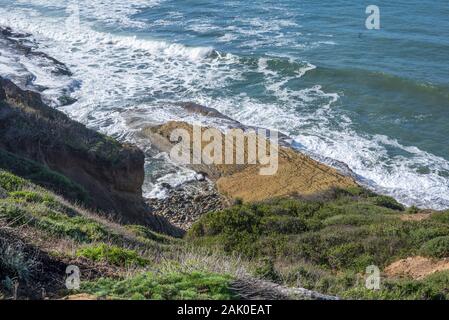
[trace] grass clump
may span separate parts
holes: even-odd
[[[80,257],[84,257],[96,262],[104,262],[113,265],[121,267],[125,267],[138,266],[142,267],[148,264],[150,262],[148,260],[142,257],[134,250],[126,249],[119,247],[102,243],[95,245],[86,247],[78,250],[76,254]]]
[[[54,203],[55,201],[54,197],[46,193],[40,193],[32,191],[24,190],[20,190],[22,191],[18,191],[10,192],[9,196],[16,200],[22,200],[26,202],[31,202],[38,203],[45,202],[50,203]]]
[[[2,188],[7,191],[7,196],[0,200],[0,218],[4,219],[13,226],[28,225],[39,229],[54,237],[67,237],[79,242],[90,242],[106,240],[115,237],[114,233],[109,231],[105,226],[94,220],[80,214],[75,207],[68,205],[55,195],[41,188],[34,185],[26,180],[5,171],[0,171],[0,183]]]
[[[404,211],[405,209],[405,207],[394,199],[394,198],[386,196],[377,196],[372,199],[372,200],[375,205],[387,208],[394,210],[400,211]]]
[[[437,237],[426,242],[421,248],[421,252],[422,254],[430,257],[439,258],[444,258],[449,257],[449,236],[440,236],[442,237]]]
[[[0,238],[0,279],[3,280],[7,278],[11,279],[15,278],[26,281],[28,280],[32,271],[36,264],[34,260],[30,258],[26,252],[21,244],[17,242],[13,243],[6,238]]]
[[[82,283],[81,291],[103,297],[107,297],[115,299],[137,299],[141,300],[145,299],[160,300],[189,300],[198,299],[202,300],[211,299],[228,300],[236,298],[235,294],[229,289],[230,283],[232,279],[230,276],[201,272],[182,273],[178,272],[173,272],[161,274],[149,273],[144,273],[119,281],[115,279],[104,278],[93,282]]]
[[[29,185],[26,180],[19,177],[8,172],[1,170],[0,171],[0,186],[5,190],[8,192],[11,192],[20,190],[26,186]]]
[[[158,242],[159,243],[167,243],[165,244],[173,243],[176,239],[170,237],[162,234],[157,233],[151,230],[147,227],[140,225],[127,225],[126,228],[130,231],[132,232],[138,237],[145,240]]]

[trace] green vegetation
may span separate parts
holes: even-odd
[[[449,236],[440,236],[442,237],[437,237],[430,240],[425,243],[424,244],[421,248],[421,252],[422,254],[430,257],[441,258],[449,257]]]
[[[90,293],[111,298],[128,299],[230,299],[235,297],[229,288],[229,283],[234,278],[230,275],[214,273],[204,262],[206,257],[196,255],[180,240],[156,233],[143,226],[134,225],[124,226],[99,218],[95,218],[86,210],[71,204],[53,193],[9,172],[0,170],[0,297],[11,297],[14,291],[15,281],[19,281],[21,288],[31,288],[21,292],[28,298],[32,295],[41,293],[41,266],[55,269],[56,274],[49,276],[52,280],[59,279],[62,287],[64,272],[45,264],[63,260],[63,265],[84,263],[90,259],[89,268],[97,266],[98,270],[107,271],[109,278],[84,281],[81,292]],[[41,245],[53,260],[44,262],[40,261],[42,257]],[[19,238],[23,234],[27,237],[27,251]],[[61,287],[56,287],[56,294],[71,294]],[[134,272],[134,276],[129,276],[130,271]],[[211,264],[217,263],[215,259]]]
[[[96,245],[85,247],[77,251],[77,256],[82,257],[88,258],[96,262],[106,262],[112,265],[124,267],[139,266],[143,267],[150,262],[146,259],[142,258],[135,250],[131,250],[122,248],[115,246],[102,243]]]
[[[11,244],[7,239],[2,237],[0,232],[0,281],[3,281],[4,285],[9,286],[12,278],[17,278],[26,281],[28,280],[32,270],[35,266],[35,261],[29,258],[24,249],[22,243],[17,243]]]
[[[387,208],[395,210],[404,211],[405,209],[405,207],[399,203],[394,199],[390,197],[386,196],[378,196],[373,198],[373,204]]]
[[[291,285],[300,284],[305,287],[325,293],[346,296],[371,298],[375,296],[354,288],[363,287],[358,276],[364,273],[367,266],[374,264],[382,268],[399,259],[420,254],[432,257],[449,257],[449,224],[448,213],[435,213],[431,218],[420,221],[406,221],[400,218],[405,209],[393,199],[373,194],[362,189],[353,188],[349,190],[335,190],[314,199],[278,199],[266,202],[251,204],[239,204],[219,212],[212,212],[202,217],[190,230],[187,237],[193,244],[232,254],[240,254],[249,259],[260,261],[256,273],[268,279],[285,282]],[[413,298],[411,291],[403,289],[414,282],[420,289],[412,294],[435,298],[431,293],[425,294],[430,287],[437,291],[444,282],[442,277],[437,280],[400,282],[390,281],[383,289],[400,298]],[[387,294],[379,291],[378,295]]]
[[[29,225],[46,232],[51,236],[60,237],[67,237],[79,242],[90,242],[110,239],[115,237],[114,233],[108,230],[98,222],[83,215],[74,207],[58,199],[58,197],[41,188],[34,185],[28,181],[5,171],[0,171],[0,187],[8,192],[8,197],[0,200],[0,219],[4,219],[10,224],[14,226]]]
[[[8,172],[0,170],[0,186],[6,191],[7,191],[11,192],[19,190],[26,186],[30,186],[29,185],[26,180],[12,174]]]
[[[151,230],[147,227],[140,225],[128,225],[127,224],[126,229],[134,233],[141,240],[153,241],[161,243],[166,243],[168,244],[176,242],[178,239],[173,238],[166,235],[160,234],[155,232]]]
[[[148,273],[141,274],[119,281],[115,279],[100,279],[94,282],[83,283],[80,291],[94,294],[101,297],[106,297],[116,299],[152,299],[156,300],[167,299],[223,299],[228,300],[236,297],[229,288],[232,277],[225,275],[198,272],[184,273],[177,272],[160,274]]]
[[[449,257],[449,212],[435,212],[424,219],[403,219],[404,214],[408,215],[421,212],[416,208],[406,209],[392,198],[377,195],[362,188],[339,189],[309,198],[276,199],[259,203],[245,203],[238,201],[231,207],[222,211],[208,213],[192,226],[185,239],[174,239],[154,232],[143,226],[133,225],[123,226],[97,217],[28,179],[0,169],[0,296],[10,295],[15,279],[27,284],[32,281],[38,256],[28,249],[45,245],[51,258],[76,264],[80,261],[109,271],[107,278],[94,278],[83,282],[79,292],[93,294],[101,297],[123,299],[234,299],[239,298],[230,289],[232,281],[237,277],[232,268],[221,268],[224,260],[216,259],[223,256],[231,264],[244,265],[254,276],[290,286],[299,286],[327,294],[337,295],[344,298],[387,299],[449,299],[449,272],[439,272],[419,280],[382,278],[380,290],[367,290],[364,285],[364,275],[367,266],[374,264],[382,270],[397,259],[420,255],[436,259]],[[33,245],[24,246],[22,240],[11,241],[14,237],[14,230],[16,235],[25,236]],[[64,185],[71,190],[71,183]]]
[[[16,175],[14,178],[11,174],[4,171],[0,173],[0,183],[6,185],[5,189],[9,191],[15,191],[14,187],[19,187],[18,183],[25,184],[25,179],[44,188],[48,189],[61,194],[74,201],[84,202],[88,202],[88,194],[81,186],[73,182],[64,176],[38,163],[15,155],[9,152],[0,149],[0,167]],[[24,179],[16,177],[18,176],[24,177]],[[11,180],[8,184],[8,179]]]
[[[382,283],[381,290],[369,290],[361,286],[345,291],[342,297],[351,298],[363,297],[367,299],[387,299],[391,300],[400,299],[427,300],[445,300],[449,299],[449,274],[448,270],[443,272],[439,272],[428,276],[423,280],[400,279],[398,280],[387,280]]]

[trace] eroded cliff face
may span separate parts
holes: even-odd
[[[19,156],[36,161],[63,175],[82,186],[89,194],[87,205],[114,217],[124,223],[139,223],[149,225],[153,230],[166,233],[177,234],[176,230],[164,219],[151,214],[142,197],[142,186],[144,178],[144,155],[142,151],[133,145],[120,143],[111,138],[89,129],[83,125],[70,119],[64,114],[44,104],[39,93],[23,90],[10,81],[0,77],[0,148]]]

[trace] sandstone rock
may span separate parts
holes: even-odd
[[[259,201],[275,197],[289,196],[293,194],[308,195],[324,191],[334,187],[349,187],[358,185],[354,179],[341,173],[335,169],[320,163],[303,154],[285,146],[279,146],[279,166],[275,175],[259,175],[260,164],[250,165],[246,164],[232,165],[221,164],[217,165],[196,164],[187,166],[195,171],[205,173],[211,180],[215,182],[219,193],[223,195],[229,200],[240,198],[246,201]],[[167,153],[173,146],[169,139],[173,130],[181,128],[189,132],[191,137],[193,130],[191,125],[184,122],[176,122],[172,121],[162,125],[144,128],[141,134],[151,139],[152,146]],[[203,142],[203,147],[208,143]]]

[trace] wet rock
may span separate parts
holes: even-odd
[[[161,186],[164,188],[169,190],[173,188],[172,187],[170,184],[166,183],[162,183]]]
[[[186,230],[205,213],[224,209],[227,205],[227,201],[219,194],[211,182],[205,180],[203,181],[193,181],[185,185],[180,190],[179,188],[171,189],[167,198],[163,199],[147,199],[147,202],[152,209],[153,212],[164,217],[177,227]]]
[[[60,101],[61,106],[67,106],[75,103],[76,101],[77,103],[77,99],[71,97],[66,95],[64,95],[58,98],[59,103]]]

